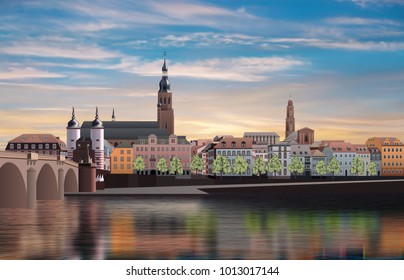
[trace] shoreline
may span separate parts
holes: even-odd
[[[389,179],[385,180],[369,180],[347,181],[328,181],[318,182],[320,181],[310,182],[306,181],[300,182],[269,183],[251,184],[208,185],[169,186],[149,187],[115,188],[108,188],[94,192],[65,193],[65,196],[108,196],[112,195],[149,196],[186,196],[190,195],[205,196],[229,195],[233,196],[242,195],[254,196],[259,195],[302,195],[325,194],[331,195],[350,194],[404,194],[404,179]]]

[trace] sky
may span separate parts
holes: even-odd
[[[119,0],[15,1],[0,0],[0,148],[4,148],[8,141],[24,133],[51,133],[66,140],[66,126],[71,117],[71,107],[75,107],[78,122],[94,120],[95,106],[99,106],[100,120],[109,121],[114,107],[117,120],[156,120],[158,87],[163,59],[163,51],[167,52],[168,73],[172,88],[176,135],[186,135],[189,140],[225,134],[240,136],[245,132],[276,132],[284,139],[286,107],[290,95],[295,105],[296,128],[310,127],[315,130],[316,140],[337,139],[360,143],[373,136],[395,136],[404,141],[404,0],[294,0],[273,1],[267,0],[245,1],[236,0],[208,1]]]

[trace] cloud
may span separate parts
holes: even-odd
[[[307,63],[290,57],[239,57],[237,58],[214,58],[189,62],[177,62],[169,66],[177,76],[188,77],[202,79],[247,82],[254,82],[266,80],[271,73],[290,69],[296,66],[300,66]],[[139,58],[123,58],[121,64],[111,67],[124,72],[134,73],[143,76],[160,76],[161,60],[151,61],[144,61]]]
[[[10,80],[21,79],[42,78],[61,78],[66,76],[64,75],[55,73],[51,73],[49,72],[36,69],[34,68],[26,67],[24,68],[9,68],[8,71],[4,72],[0,72],[0,80]]]
[[[402,25],[399,22],[391,20],[383,19],[373,19],[369,18],[353,17],[335,17],[331,18],[327,18],[325,21],[330,24],[343,25],[389,25],[398,26]]]
[[[404,5],[404,0],[337,0],[340,1],[349,1],[355,4],[364,8],[365,7],[374,5],[379,6],[389,6],[400,5]]]
[[[313,38],[276,38],[274,39],[269,39],[268,42],[275,43],[284,43],[299,44],[309,46],[322,48],[327,49],[341,49],[357,51],[396,51],[404,49],[404,42],[389,42],[381,41],[377,42],[371,41],[367,41],[363,42],[355,40],[333,40]]]
[[[6,43],[0,46],[0,53],[16,56],[52,57],[82,60],[103,60],[118,57],[118,54],[103,49],[95,45],[87,45],[68,38],[64,41],[59,41],[49,40],[45,39],[35,40],[34,39],[23,41],[15,41],[11,43]]]
[[[95,32],[113,29],[127,28],[128,26],[124,24],[120,24],[105,22],[101,22],[95,23],[97,22],[92,22],[90,23],[70,24],[68,24],[65,26],[67,30],[74,31],[91,32]]]

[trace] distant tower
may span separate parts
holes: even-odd
[[[294,107],[293,102],[291,98],[289,98],[287,108],[286,121],[285,138],[286,138],[295,131],[295,124],[294,111]]]
[[[170,83],[168,79],[168,69],[166,63],[166,55],[164,52],[164,61],[162,69],[162,76],[161,80],[159,84],[158,98],[157,107],[157,117],[158,127],[167,130],[169,134],[174,134],[174,112],[172,106],[173,101],[172,98],[172,93],[170,87]]]
[[[115,116],[114,109],[113,107],[112,116],[112,120],[110,121],[115,121]]]
[[[80,126],[79,122],[75,119],[75,114],[74,107],[72,107],[72,117],[70,121],[68,123],[66,128],[67,130],[67,143],[66,141],[68,151],[67,152],[67,157],[70,159],[74,158],[73,157],[73,152],[76,148],[76,142],[80,137]]]
[[[96,113],[94,121],[92,123],[91,132],[90,132],[92,143],[92,149],[94,150],[95,154],[95,159],[93,159],[93,162],[97,164],[97,169],[104,169],[104,129],[103,124],[101,120],[99,120],[98,111],[98,107],[96,107]]]

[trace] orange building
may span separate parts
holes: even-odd
[[[381,153],[381,167],[382,171],[381,176],[403,176],[404,165],[403,152],[404,145],[398,138],[392,137],[373,137],[366,140],[366,145],[370,148],[378,148]]]
[[[133,154],[133,149],[132,145],[128,142],[122,142],[116,147],[115,147],[110,156],[111,166],[110,164],[111,171],[110,169],[111,174],[133,174],[133,163],[134,159]]]

